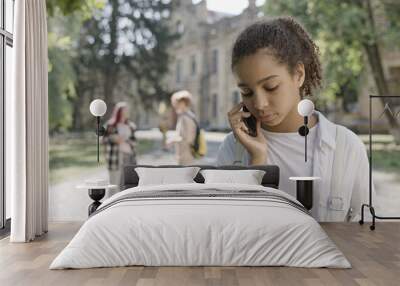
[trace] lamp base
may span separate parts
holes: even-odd
[[[296,196],[297,200],[301,202],[306,209],[309,210],[313,207],[313,181],[299,180],[297,181],[296,182]]]
[[[296,198],[307,210],[311,210],[313,206],[313,181],[320,179],[317,177],[291,177],[288,179],[295,181],[296,181]]]
[[[107,191],[103,188],[104,189],[89,189],[88,192],[90,198],[95,201],[88,207],[88,213],[89,217],[93,212],[95,212],[97,209],[101,204],[100,200],[105,196],[105,191]]]

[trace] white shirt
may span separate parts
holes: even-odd
[[[314,155],[313,153],[317,132],[318,124],[317,124],[311,128],[309,133],[307,136],[307,162],[305,162],[305,137],[300,136],[298,132],[282,133],[266,131],[262,129],[262,131],[267,141],[267,160],[264,164],[271,165],[275,165],[279,166],[280,172],[279,189],[284,191],[292,196],[296,197],[296,182],[289,180],[289,177],[309,177],[313,175],[313,159]]]
[[[318,118],[318,127],[316,131],[313,154],[313,176],[322,178],[320,180],[314,181],[313,206],[311,213],[313,217],[319,221],[344,221],[348,218],[352,220],[357,220],[359,216],[362,204],[368,203],[369,183],[369,163],[366,151],[365,145],[357,135],[345,127],[334,124],[327,119],[319,112],[314,111]],[[227,165],[231,164],[235,161],[236,145],[236,140],[232,132],[226,136],[220,147],[217,156],[216,165]],[[336,148],[336,132],[339,127],[344,136],[344,143],[338,148]],[[247,151],[240,145],[243,150],[241,154],[241,161],[243,165],[250,165],[250,157]],[[335,164],[338,168],[333,169],[334,159],[337,160]],[[372,192],[374,196],[374,185],[372,182]]]

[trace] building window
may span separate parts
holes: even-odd
[[[12,86],[11,85],[11,79],[13,64],[12,50],[13,44],[13,34],[14,26],[13,28],[14,16],[14,0],[0,0],[0,234],[10,229],[5,229],[5,226],[9,227],[9,223],[6,224],[11,215],[10,208],[10,194],[6,191],[5,184],[5,157],[6,152],[5,147],[5,107],[6,101],[10,96]]]
[[[177,60],[176,65],[176,83],[181,83],[182,81],[182,60]]]
[[[212,99],[212,109],[213,113],[212,111],[213,118],[217,118],[218,114],[218,98],[217,94],[213,94]]]
[[[211,68],[211,73],[217,73],[218,71],[218,51],[219,50],[215,49],[212,51]]]
[[[191,74],[192,76],[196,75],[197,64],[196,61],[196,57],[197,56],[193,55],[191,57]]]
[[[239,91],[235,90],[233,93],[233,105],[235,105],[239,103],[240,101],[240,96]]]
[[[185,29],[183,22],[180,20],[179,19],[176,23],[176,30],[178,34],[183,34]]]

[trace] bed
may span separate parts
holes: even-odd
[[[243,170],[254,169],[266,171],[260,185],[225,183],[204,183],[204,179],[199,172],[192,183],[168,184],[138,186],[139,178],[135,168],[144,166],[125,166],[122,191],[104,201],[97,211],[86,221],[71,241],[50,265],[50,269],[113,267],[134,265],[155,266],[273,266],[351,268],[350,263],[318,224],[298,201],[277,188],[279,184],[279,168],[275,166],[254,166],[250,167],[228,166],[196,166],[203,170]],[[175,169],[179,166],[168,166]]]

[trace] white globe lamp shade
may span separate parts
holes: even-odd
[[[314,112],[314,105],[312,101],[308,99],[304,99],[300,101],[298,105],[298,113],[302,116],[304,117],[309,116]]]
[[[103,100],[99,99],[94,99],[90,104],[90,111],[93,116],[99,117],[103,116],[106,112],[107,110],[107,106],[105,102]]]

